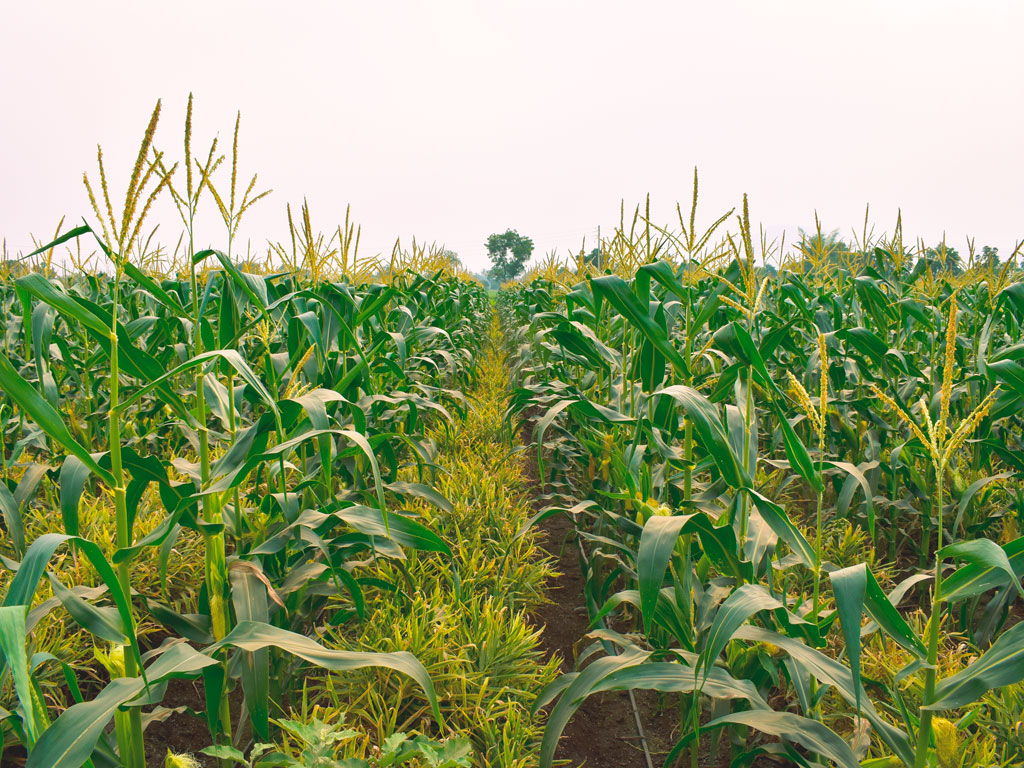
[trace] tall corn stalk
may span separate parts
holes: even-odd
[[[927,663],[917,737],[914,768],[924,768],[933,736],[933,711],[928,708],[935,700],[940,632],[944,602],[942,594],[944,554],[944,514],[946,472],[952,459],[992,408],[999,390],[995,389],[954,429],[950,427],[950,405],[955,375],[957,328],[957,300],[955,292],[950,298],[945,343],[945,355],[940,395],[940,410],[937,422],[933,421],[924,398],[917,404],[925,429],[921,428],[906,410],[878,388],[873,386],[873,393],[895,413],[927,450],[933,468],[935,481],[932,493],[936,530],[933,585],[930,610],[927,626]]]
[[[159,152],[152,162],[148,158],[162,105],[158,101],[146,130],[129,183],[120,222],[115,219],[100,149],[97,154],[102,197],[106,208],[102,211],[86,174],[83,178],[93,209],[100,222],[103,233],[102,247],[114,264],[109,342],[110,350],[108,436],[115,511],[116,545],[118,549],[127,549],[133,545],[133,535],[127,508],[125,475],[122,456],[120,410],[120,371],[118,346],[120,283],[125,271],[127,255],[139,238],[142,225],[153,202],[168,183],[175,168],[159,174],[160,157]],[[134,707],[115,715],[115,728],[121,758],[129,768],[144,768],[145,762],[140,708]],[[117,577],[124,594],[131,595],[131,560],[125,558],[116,567]],[[123,657],[123,677],[135,677],[140,673],[134,655],[125,653]],[[147,194],[146,189],[155,177],[159,178]]]

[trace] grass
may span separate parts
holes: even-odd
[[[451,511],[422,509],[433,529],[454,547],[451,559],[418,554],[404,566],[415,595],[410,604],[385,598],[375,601],[357,635],[340,631],[328,635],[324,641],[342,648],[410,651],[426,666],[438,691],[447,725],[452,731],[472,739],[478,765],[516,768],[534,765],[540,724],[530,717],[530,707],[540,690],[555,678],[558,660],[543,662],[538,631],[526,616],[543,599],[544,582],[552,576],[550,566],[530,536],[516,536],[533,513],[521,462],[510,457],[508,440],[500,428],[506,404],[508,375],[500,330],[495,316],[481,361],[476,386],[468,393],[471,404],[466,416],[432,434],[440,446],[436,460],[441,472],[436,487],[453,504]],[[329,720],[343,715],[365,729],[373,743],[393,732],[419,728],[427,704],[415,691],[386,673],[376,672],[361,676],[335,676],[307,681],[311,701],[326,701],[320,715]],[[379,576],[386,581],[396,581],[395,567],[388,564]]]

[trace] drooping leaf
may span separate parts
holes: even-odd
[[[0,389],[4,390],[46,434],[74,455],[94,473],[101,478],[111,487],[115,484],[110,473],[99,466],[87,449],[72,436],[59,415],[47,401],[30,385],[20,376],[5,354],[0,353]]]
[[[990,539],[975,539],[946,546],[939,550],[938,557],[942,559],[949,558],[959,558],[982,568],[992,568],[1003,572],[1020,595],[1024,596],[1024,588],[1021,583],[1003,548]]]
[[[1024,623],[1018,623],[1002,634],[986,652],[960,672],[942,680],[936,686],[934,700],[927,708],[933,710],[959,709],[975,702],[987,691],[1011,685],[1024,680]]]
[[[98,740],[119,707],[129,702],[145,691],[146,685],[141,677],[115,678],[92,700],[74,704],[63,712],[45,731],[28,757],[26,768],[80,768],[91,756]],[[197,652],[188,645],[179,642],[161,655],[146,671],[152,684],[174,677],[193,676],[205,667],[217,664],[216,660]]]
[[[674,385],[652,393],[652,398],[667,396],[675,400],[685,411],[687,417],[693,425],[698,440],[714,461],[725,480],[734,488],[750,487],[752,482],[745,468],[745,462],[731,450],[727,431],[715,406],[696,390],[683,385]]]
[[[255,733],[261,740],[269,740],[269,712],[270,686],[269,651],[265,648],[251,652],[242,651],[241,678],[247,711]],[[258,567],[253,564],[249,568],[239,567],[229,568],[228,574],[231,582],[231,597],[238,621],[269,622],[268,594],[266,586],[253,570]]]
[[[0,606],[0,648],[12,677],[24,727],[29,740],[29,749],[34,744],[44,723],[38,723],[36,719],[36,710],[33,699],[26,645],[27,640],[26,619],[27,606]]]
[[[431,679],[423,665],[411,654],[404,652],[382,653],[342,651],[325,648],[308,637],[260,622],[242,621],[220,641],[206,649],[206,654],[212,654],[222,647],[235,647],[250,652],[272,647],[282,650],[315,665],[332,671],[341,672],[370,667],[383,667],[392,669],[406,675],[415,681],[424,692],[437,722],[443,726],[443,720]]]
[[[688,371],[688,365],[676,348],[671,343],[665,330],[657,325],[651,317],[646,301],[642,303],[619,276],[611,275],[604,275],[592,279],[591,284],[595,294],[603,297],[636,328],[643,334],[646,338],[672,365],[680,373],[685,375]]]

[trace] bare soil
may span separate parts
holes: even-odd
[[[587,645],[584,637],[590,630],[583,594],[584,584],[574,526],[565,516],[555,515],[537,524],[542,536],[538,543],[556,562],[557,575],[544,586],[548,601],[534,611],[531,618],[542,629],[541,642],[546,659],[559,657],[563,673],[575,671],[576,653]],[[556,752],[556,762],[572,768],[648,768],[628,692],[603,692],[586,699],[564,730]],[[637,710],[654,768],[660,768],[680,737],[680,701],[678,695],[645,690],[634,690]],[[723,741],[714,760],[711,756],[711,738],[707,736],[700,741],[699,768],[727,768],[730,763],[729,746]],[[532,459],[535,448],[524,455],[522,465],[537,499],[540,495],[536,464]],[[754,761],[755,768],[769,768],[782,764],[766,756],[761,756]],[[521,442],[531,445],[532,425],[528,420],[521,427]],[[536,512],[544,506],[538,499],[534,504]],[[684,752],[682,760],[688,766],[689,761]]]
[[[555,757],[573,767],[606,768],[647,768],[627,692],[606,692],[587,699],[566,727]],[[546,594],[550,602],[540,607],[534,614],[535,623],[543,627],[542,642],[546,659],[556,656],[561,660],[562,672],[573,672],[577,645],[588,631],[588,616],[582,604],[583,580],[571,523],[562,516],[555,516],[543,522],[540,526],[544,533],[541,545],[557,562],[558,577],[547,584]]]
[[[145,729],[145,755],[148,768],[163,768],[168,750],[177,753],[192,754],[201,768],[215,765],[216,761],[198,753],[212,743],[205,719],[205,702],[201,681],[173,679],[169,683],[161,708],[169,711],[165,718],[151,720]],[[0,764],[0,768],[22,768],[27,760],[25,750],[19,745],[5,748]],[[233,719],[237,720],[241,697],[237,689],[231,696]],[[86,700],[93,698],[87,694]]]
[[[198,751],[211,745],[211,738],[205,718],[206,705],[201,680],[171,680],[161,706],[174,710],[186,708],[192,711],[174,711],[165,719],[150,722],[145,731],[145,747],[147,768],[162,768],[168,751],[191,754],[200,766],[212,766],[216,764],[216,759],[200,755]],[[237,689],[231,694],[232,718],[237,724],[241,697]]]

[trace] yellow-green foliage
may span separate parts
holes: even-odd
[[[413,590],[409,601],[369,596],[366,620],[354,629],[341,629],[320,639],[325,643],[359,650],[410,651],[426,666],[436,687],[448,729],[470,737],[478,753],[478,764],[490,766],[528,766],[536,763],[531,749],[539,734],[538,724],[530,721],[529,708],[540,689],[555,677],[558,661],[544,662],[538,646],[539,632],[528,620],[528,611],[542,600],[542,586],[553,572],[531,536],[515,537],[532,512],[518,456],[511,454],[498,429],[505,409],[507,373],[499,348],[499,330],[495,321],[488,350],[482,359],[477,387],[470,395],[471,409],[451,430],[436,429],[433,436],[440,444],[438,489],[454,504],[451,514],[423,506],[416,509],[453,549],[452,557],[411,553],[405,565],[410,583],[392,563],[381,563],[378,575]],[[345,712],[348,722],[371,735],[354,749],[364,750],[393,732],[431,727],[428,709],[420,691],[405,678],[384,670],[367,670],[357,674],[319,676],[308,681],[307,698],[327,721]]]
[[[194,532],[185,530],[179,536],[167,564],[166,579],[161,583],[157,548],[145,548],[133,563],[134,586],[143,594],[157,596],[176,610],[187,613],[195,611],[198,588],[202,581],[203,564],[200,538]],[[85,687],[90,679],[100,684],[106,683],[106,674],[98,669],[94,654],[95,638],[83,631],[59,604],[45,578],[36,595],[32,611],[41,613],[53,606],[35,625],[32,636],[34,651],[50,653],[79,671],[79,684]],[[99,544],[109,558],[113,553],[113,505],[110,492],[101,488],[99,496],[84,495],[79,508],[79,523],[82,536]],[[88,558],[78,556],[73,550],[58,550],[51,559],[49,571],[67,587],[97,588],[102,584]],[[25,509],[26,538],[31,541],[46,533],[64,533],[61,516],[53,512],[60,508],[56,490],[46,489],[37,501]],[[49,704],[60,708],[70,703],[59,666],[51,664],[41,666],[36,674]],[[141,504],[136,527],[139,537],[145,536],[160,523],[162,514],[154,508],[152,497],[148,493]],[[157,623],[144,615],[137,632],[140,637],[161,631]],[[0,705],[10,709],[16,706],[13,687],[7,684],[0,694]],[[0,594],[4,594],[13,575],[12,571],[4,570],[0,572]],[[0,549],[7,558],[14,555],[7,537],[1,537]]]

